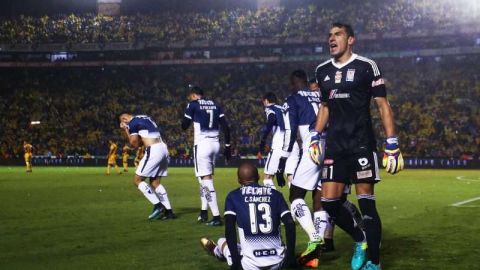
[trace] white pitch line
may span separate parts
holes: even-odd
[[[475,201],[480,200],[480,196],[478,197],[472,198],[467,200],[461,201],[450,205],[450,206],[457,207],[461,206],[461,205],[469,203]]]
[[[480,177],[478,177],[475,179],[476,178],[471,179],[473,178],[466,178],[466,176],[457,176],[456,178],[457,180],[466,181],[471,181],[480,182]]]

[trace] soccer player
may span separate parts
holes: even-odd
[[[230,150],[230,131],[222,109],[217,103],[209,99],[205,99],[203,90],[195,85],[190,90],[188,98],[189,102],[185,111],[182,123],[182,129],[186,131],[192,122],[194,127],[194,164],[196,177],[200,178],[200,196],[202,204],[200,214],[198,218],[198,222],[207,222],[206,224],[210,226],[222,226],[222,222],[217,202],[217,197],[213,183],[213,179],[215,160],[220,150],[219,135],[219,129],[222,129],[225,139],[224,157],[229,160],[231,155]],[[213,216],[212,220],[208,221],[208,208],[209,206]]]
[[[291,152],[296,141],[298,132],[302,141],[302,155],[291,181],[290,192],[291,211],[295,218],[308,235],[309,241],[307,248],[302,254],[299,261],[303,264],[318,257],[321,247],[324,243],[323,239],[329,218],[326,212],[321,207],[321,203],[314,206],[313,220],[311,212],[304,199],[307,191],[311,191],[314,195],[317,191],[320,168],[309,158],[308,148],[310,144],[310,132],[313,130],[320,101],[320,92],[310,91],[308,84],[307,74],[302,70],[295,70],[290,77],[290,82],[292,90],[292,94],[287,97],[285,108],[286,108],[286,139],[287,143],[284,147],[284,151]],[[280,168],[285,168],[286,158],[281,158],[280,164]]]
[[[113,167],[114,167],[116,172],[119,174],[121,174],[121,172],[117,165],[117,160],[116,162],[117,156],[117,151],[118,147],[116,143],[115,143],[111,140],[109,140],[109,152],[107,158],[107,170],[106,175],[110,175],[110,168]]]
[[[129,153],[130,147],[127,146],[129,145],[124,145],[124,147],[122,149],[122,160],[123,170],[124,172],[128,172],[128,165]]]
[[[137,148],[142,143],[145,147],[145,154],[136,170],[134,178],[134,183],[137,187],[154,206],[153,211],[148,218],[152,220],[160,218],[163,219],[172,219],[176,218],[172,210],[166,189],[161,183],[161,178],[167,176],[168,160],[168,152],[167,145],[163,142],[157,124],[149,117],[145,115],[133,115],[130,113],[126,112],[119,115],[120,126],[128,137],[130,145]],[[143,180],[150,178],[150,186]]]
[[[26,141],[23,142],[24,154],[24,158],[26,166],[26,171],[27,173],[31,173],[32,171],[32,160],[33,150],[33,146]]]
[[[222,260],[226,260],[231,269],[259,270],[278,269],[282,266],[292,267],[296,266],[295,253],[295,247],[296,235],[295,226],[286,202],[281,193],[270,187],[258,185],[259,177],[257,168],[250,162],[243,162],[239,167],[237,173],[238,181],[241,186],[228,194],[225,204],[225,238],[221,238],[217,241],[218,245],[206,238],[201,238],[201,243],[208,253]],[[286,237],[286,250],[282,242],[280,222],[285,225]],[[240,243],[237,243],[237,225]]]
[[[282,106],[276,105],[277,101],[276,94],[269,92],[263,96],[262,101],[265,111],[267,120],[263,131],[259,148],[259,155],[261,155],[265,149],[266,140],[271,131],[273,134],[271,148],[267,158],[264,170],[264,178],[263,183],[265,186],[275,188],[273,181],[274,175],[277,175],[277,182],[280,187],[284,187],[285,182],[283,173],[279,173],[279,162],[282,157],[287,157],[288,153],[284,153],[283,149],[285,134],[284,111]]]
[[[134,161],[135,168],[137,168],[141,159],[143,158],[145,150],[145,147],[142,145],[137,148],[136,155]]]
[[[320,152],[325,154],[322,172],[322,204],[337,225],[351,235],[355,242],[354,254],[351,264],[352,269],[376,270],[380,268],[381,221],[376,208],[374,188],[376,183],[380,181],[376,151],[376,143],[370,113],[370,103],[373,96],[379,110],[384,129],[387,137],[384,164],[389,173],[394,174],[403,169],[403,160],[398,144],[398,139],[395,133],[393,113],[386,97],[386,90],[382,74],[376,63],[372,60],[353,53],[353,46],[355,42],[355,35],[351,26],[343,23],[334,23],[330,29],[328,41],[332,59],[320,64],[316,70],[316,77],[322,92],[322,104],[311,140],[310,152],[312,160],[320,164],[318,159]],[[354,183],[360,209],[362,213],[366,236],[355,226],[346,208],[342,207],[341,197],[345,186]],[[328,129],[325,146],[319,143],[320,134],[326,127],[328,122]]]

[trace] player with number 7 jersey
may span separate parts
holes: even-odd
[[[219,130],[222,129],[224,136],[225,148],[224,155],[227,160],[230,158],[230,131],[222,109],[217,103],[212,100],[204,98],[204,93],[202,89],[192,85],[188,96],[189,102],[185,111],[182,123],[182,129],[186,130],[193,121],[194,133],[194,149],[193,147],[195,174],[199,181],[200,185],[201,209],[198,220],[201,224],[205,222],[211,226],[218,226],[222,225],[217,201],[217,197],[213,183],[213,178],[215,162],[220,150]],[[213,217],[211,221],[207,222],[208,215],[208,208],[209,206]]]

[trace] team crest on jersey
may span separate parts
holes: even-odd
[[[342,73],[341,71],[337,71],[335,75],[335,83],[340,83],[342,78]]]
[[[326,82],[324,81],[329,81],[330,79],[331,78],[327,75],[324,79],[323,81]]]
[[[354,81],[355,69],[349,69],[347,70],[346,81],[352,82]]]

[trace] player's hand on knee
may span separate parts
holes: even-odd
[[[227,161],[229,161],[231,158],[231,147],[228,143],[227,145],[226,143],[224,151],[224,156]]]
[[[320,141],[321,135],[317,132],[311,132],[311,136],[310,145],[308,149],[309,154],[312,161],[318,165],[320,165],[322,161],[323,150]]]
[[[383,161],[383,165],[386,169],[387,173],[394,174],[400,171],[404,168],[404,161],[398,145],[398,137],[391,137],[386,139],[386,146],[384,152]]]

